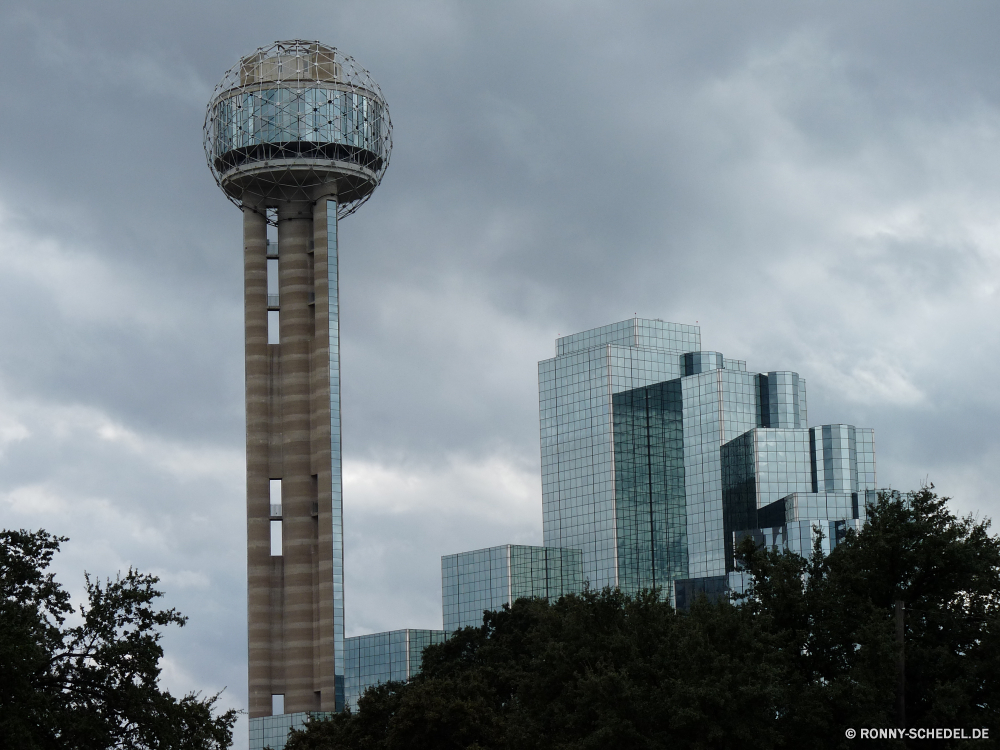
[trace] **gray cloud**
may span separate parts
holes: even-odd
[[[439,555],[505,541],[540,541],[536,362],[551,355],[554,337],[639,314],[702,325],[705,344],[760,369],[794,368],[808,378],[812,422],[844,421],[876,428],[880,482],[908,489],[928,476],[969,512],[996,514],[998,320],[1000,117],[995,3],[880,2],[839,3],[342,3],[18,3],[0,8],[0,35],[11,70],[0,81],[0,316],[0,514],[6,526],[43,526],[72,537],[60,564],[63,580],[79,589],[82,567],[104,576],[130,564],[161,573],[170,603],[192,616],[190,626],[170,636],[167,676],[176,689],[229,687],[232,705],[245,702],[240,217],[211,182],[200,145],[205,102],[216,81],[241,54],[280,37],[321,38],[354,55],[379,80],[393,113],[395,148],[385,183],[364,208],[341,225],[348,631],[438,625]]]

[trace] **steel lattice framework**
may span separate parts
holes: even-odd
[[[291,40],[260,47],[228,71],[216,87],[205,115],[203,138],[207,163],[217,183],[235,205],[266,209],[290,201],[314,201],[324,195],[336,194],[339,219],[348,216],[364,203],[379,184],[388,166],[392,145],[392,126],[387,105],[376,82],[353,58],[332,47],[313,41]]]

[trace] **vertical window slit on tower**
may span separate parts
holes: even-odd
[[[279,267],[277,258],[268,256],[266,263],[267,305],[269,309],[277,309],[279,306]]]
[[[311,513],[314,518],[318,516],[318,475],[314,473],[311,477]]]
[[[282,520],[270,520],[270,540],[271,556],[282,556]]]
[[[267,326],[268,344],[280,344],[280,338],[279,311],[275,310],[269,310],[267,313]]]
[[[269,493],[270,517],[282,516],[282,499],[281,495],[282,479],[270,479],[269,484]]]

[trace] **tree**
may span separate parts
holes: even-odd
[[[882,493],[868,511],[868,521],[858,534],[853,532],[826,557],[815,551],[810,561],[743,544],[743,561],[755,581],[745,605],[774,621],[774,636],[796,663],[793,672],[801,682],[802,733],[815,732],[818,726],[895,726],[895,681],[898,650],[893,625],[895,600],[905,603],[906,720],[910,727],[996,727],[1000,704],[1000,539],[989,533],[990,521],[956,517],[948,508],[948,498],[939,497],[930,486],[908,494]],[[835,699],[842,703],[838,714]]]
[[[446,643],[425,650],[422,673],[408,684],[386,684],[370,690],[359,700],[359,713],[316,722],[289,741],[288,750],[328,747],[363,748],[641,748],[689,745],[704,741],[715,747],[744,747],[755,738],[773,735],[771,718],[778,702],[779,663],[770,656],[768,633],[757,630],[744,609],[698,602],[689,613],[679,617],[655,591],[630,597],[611,589],[565,597],[554,603],[523,599],[499,612],[487,613],[483,627],[458,631]]]
[[[995,727],[1000,725],[1000,609],[1000,541],[988,533],[989,522],[955,517],[930,487],[903,497],[887,492],[868,508],[868,524],[823,555],[818,541],[811,558],[758,548],[748,539],[736,550],[752,585],[739,603],[697,601],[688,612],[674,612],[656,590],[630,597],[611,589],[553,601],[522,600],[484,617],[483,627],[458,630],[446,643],[425,649],[422,673],[407,683],[389,683],[368,690],[359,702],[358,712],[315,721],[290,737],[287,750],[393,750],[397,748],[818,748],[852,747],[846,728],[895,727],[897,645],[893,620],[893,602],[902,598],[907,606],[906,648],[908,725],[914,727]]]
[[[131,570],[103,583],[86,576],[87,604],[80,607],[78,625],[66,625],[74,611],[69,596],[47,569],[64,539],[43,531],[0,531],[0,736],[3,747],[19,750],[136,748],[192,750],[230,747],[237,711],[215,712],[218,694],[204,698],[192,693],[178,699],[159,687],[160,628],[170,625],[184,626],[186,619],[175,610],[156,610],[153,601],[163,594],[155,588],[158,578]]]

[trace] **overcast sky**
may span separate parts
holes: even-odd
[[[993,2],[504,2],[3,2],[0,35],[7,72],[0,80],[0,522],[5,527],[43,528],[70,537],[56,565],[63,584],[79,592],[84,569],[103,577],[133,565],[161,576],[167,603],[190,615],[190,624],[167,637],[166,682],[174,691],[227,689],[226,705],[246,706],[244,451],[241,217],[212,181],[203,156],[201,128],[207,99],[227,68],[259,45],[294,37],[323,40],[354,56],[381,85],[394,123],[394,151],[384,182],[364,208],[340,225],[347,635],[407,627],[441,627],[439,556],[506,542],[541,543],[536,362],[552,355],[555,337],[639,315],[701,325],[703,345],[761,370],[795,370],[808,379],[811,424],[842,422],[875,428],[879,485],[910,490],[929,478],[964,512],[997,516],[1000,333],[1000,6]]]

